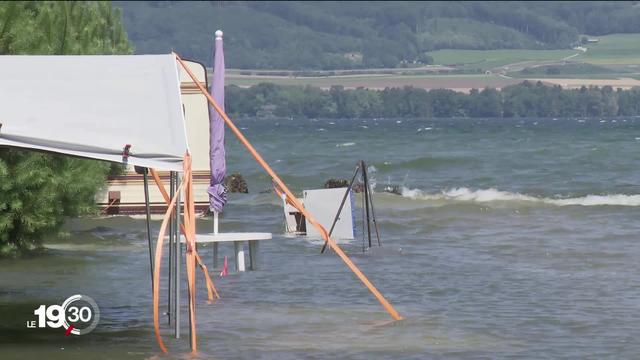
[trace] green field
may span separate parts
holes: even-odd
[[[394,87],[411,86],[428,89],[435,88],[449,88],[463,91],[470,88],[501,87],[521,81],[527,78],[608,79],[631,78],[640,79],[640,34],[615,34],[598,37],[599,43],[585,45],[587,51],[583,53],[575,49],[552,50],[440,50],[428,53],[433,57],[435,65],[442,65],[470,74],[451,74],[439,75],[427,73],[423,74],[399,73],[410,69],[394,69],[399,74],[385,74],[367,73],[352,75],[306,77],[302,76],[252,75],[241,75],[241,71],[236,70],[228,75],[227,83],[246,87],[262,82],[269,82],[281,85],[309,85],[328,89],[331,85],[341,85],[348,88],[364,87],[382,89],[386,87]],[[493,75],[497,72],[505,72],[508,77]],[[494,74],[476,74],[489,70]]]
[[[324,88],[328,88],[334,85],[341,85],[347,88],[353,88],[362,87],[376,89],[383,89],[387,87],[397,87],[410,86],[427,89],[440,88],[449,88],[464,91],[471,88],[501,87],[522,81],[513,79],[506,79],[496,75],[471,74],[467,75],[362,75],[340,76],[314,77],[259,76],[248,76],[232,75],[227,77],[226,83],[246,87],[263,82],[274,83],[280,85],[309,85]]]
[[[552,65],[545,65],[533,67],[529,67],[519,71],[506,73],[508,76],[518,78],[564,78],[579,79],[583,78],[596,79],[617,79],[623,77],[632,77],[637,75],[625,66],[605,66],[582,62],[569,62],[565,64],[561,63]]]
[[[458,68],[477,69],[488,70],[494,68],[514,63],[529,61],[543,61],[560,60],[576,53],[576,50],[569,49],[565,50],[529,50],[511,49],[509,50],[440,50],[429,53],[436,64],[449,65],[454,65]]]
[[[640,65],[640,34],[616,34],[598,37],[599,42],[595,44],[586,44],[588,50],[583,54],[576,57],[575,60],[601,65]]]
[[[588,49],[584,54],[572,49],[558,50],[444,50],[433,51],[428,54],[433,57],[435,64],[454,65],[458,68],[465,69],[480,69],[487,70],[510,64],[522,62],[530,62],[559,61],[577,53],[577,56],[570,58],[571,61],[581,61],[599,65],[640,65],[640,34],[615,34],[598,37],[599,43],[584,45]]]

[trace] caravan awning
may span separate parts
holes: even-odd
[[[122,163],[126,145],[130,145],[127,163],[162,170],[182,171],[182,158],[188,148],[180,91],[178,66],[173,54],[163,55],[85,56],[0,56],[0,145],[45,151]]]

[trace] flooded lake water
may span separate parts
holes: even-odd
[[[383,247],[362,255],[360,228],[357,239],[342,246],[405,319],[395,323],[334,253],[320,254],[320,240],[284,235],[282,206],[276,195],[264,191],[272,184],[231,135],[227,135],[228,170],[241,172],[247,180],[251,194],[232,194],[221,220],[221,230],[273,232],[273,240],[261,242],[259,270],[219,278],[219,268],[210,272],[223,299],[207,305],[204,283],[198,274],[198,358],[235,359],[311,359],[540,358],[569,359],[636,358],[640,352],[640,165],[640,118],[582,119],[302,120],[242,120],[237,123],[294,192],[320,187],[330,177],[350,178],[358,159],[366,160],[378,186],[375,200]],[[146,226],[143,218],[113,217],[72,219],[65,225],[70,236],[45,240],[46,255],[25,259],[0,261],[0,359],[153,358],[189,358],[186,292],[182,295],[182,340],[172,339],[171,326],[163,325],[163,335],[171,355],[161,355],[153,334]],[[100,325],[87,336],[64,336],[63,330],[28,330],[25,325],[40,304],[58,304],[75,293],[94,297],[101,309]],[[400,185],[402,196],[379,192],[387,184]],[[199,252],[208,265],[212,263],[211,247],[201,246]],[[211,218],[197,221],[201,233],[213,228]],[[166,268],[160,290],[162,307],[166,307]],[[232,258],[233,246],[220,245],[221,254]],[[161,223],[153,221],[154,232]]]

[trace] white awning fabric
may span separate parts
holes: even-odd
[[[124,162],[123,153],[126,146],[131,145],[126,163],[161,170],[182,171],[182,159],[188,148],[181,98],[178,65],[173,54],[163,55],[62,56],[0,56],[0,145],[45,151],[116,162]]]

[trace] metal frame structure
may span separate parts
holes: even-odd
[[[329,231],[329,235],[330,237],[336,224],[339,219],[344,206],[358,174],[360,173],[363,184],[363,197],[362,202],[363,210],[363,241],[362,248],[364,253],[366,251],[365,244],[365,234],[367,235],[368,241],[368,247],[372,247],[371,232],[371,221],[373,221],[377,239],[378,246],[381,246],[378,224],[377,224],[373,202],[372,192],[368,178],[366,163],[362,160],[357,164],[352,178],[347,188]],[[326,240],[321,250],[321,254],[325,252],[327,245]]]
[[[168,245],[169,249],[168,282],[167,305],[167,317],[169,325],[174,324],[174,336],[176,339],[180,338],[180,258],[182,254],[182,249],[180,243],[179,220],[181,210],[180,199],[176,202],[176,207],[172,214],[169,226],[169,241]],[[136,168],[136,171],[143,174],[144,178],[145,205],[147,210],[146,215],[146,222],[148,243],[149,247],[151,272],[152,272],[151,285],[152,290],[156,285],[153,280],[154,259],[152,255],[155,245],[152,240],[149,196],[148,177],[148,168]],[[175,194],[180,180],[178,172],[170,171],[170,194],[172,198]]]

